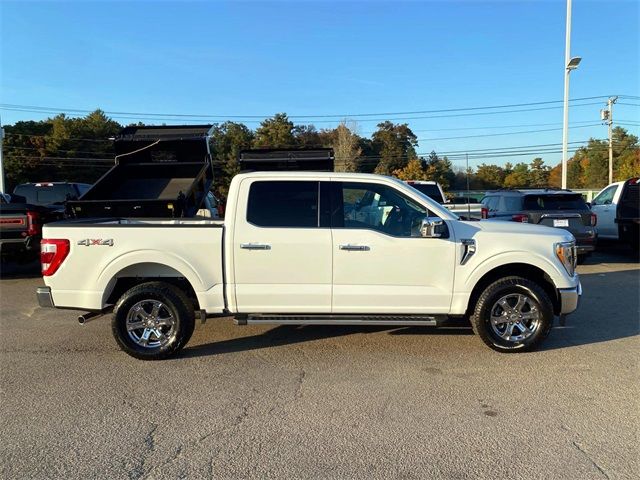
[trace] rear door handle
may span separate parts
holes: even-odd
[[[251,243],[244,243],[240,244],[240,249],[257,250],[269,250],[271,249],[271,245],[267,244]]]
[[[339,249],[341,250],[352,251],[369,251],[371,247],[363,245],[342,244],[344,245],[339,245]]]

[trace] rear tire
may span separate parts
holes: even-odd
[[[511,276],[498,280],[486,287],[479,297],[470,320],[474,332],[491,348],[500,352],[509,353],[530,351],[536,348],[547,336],[553,324],[554,316],[552,303],[548,295],[543,288],[536,283],[521,277]]]
[[[191,337],[195,326],[195,316],[193,304],[182,290],[170,284],[163,282],[148,282],[133,287],[124,293],[116,303],[112,319],[112,332],[116,341],[122,350],[131,356],[143,360],[159,360],[171,357],[179,352],[187,343]]]

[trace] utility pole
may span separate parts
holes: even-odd
[[[613,183],[613,141],[612,137],[613,121],[613,106],[619,97],[615,96],[616,97],[610,97],[607,102],[608,108],[601,111],[601,118],[608,126],[609,152],[609,162],[608,166],[609,180],[609,184]]]

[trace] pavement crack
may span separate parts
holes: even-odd
[[[605,478],[610,479],[610,478],[606,471],[596,462],[592,459],[590,454],[581,447],[577,442],[573,441],[572,443],[574,447],[584,455],[592,464]]]

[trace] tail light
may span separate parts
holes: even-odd
[[[512,221],[517,222],[524,223],[528,223],[529,221],[528,215],[526,214],[516,214],[512,216]]]
[[[59,268],[68,255],[70,250],[70,242],[66,239],[43,239],[41,242],[41,258],[42,276],[50,276],[56,273]]]
[[[27,235],[29,236],[40,235],[42,231],[42,225],[41,221],[40,216],[37,212],[28,211],[26,214],[27,218]]]
[[[591,213],[591,226],[595,227],[597,224],[597,215],[595,213]]]
[[[481,207],[481,218],[483,219],[487,219],[488,217],[488,213],[489,211],[487,207]]]

